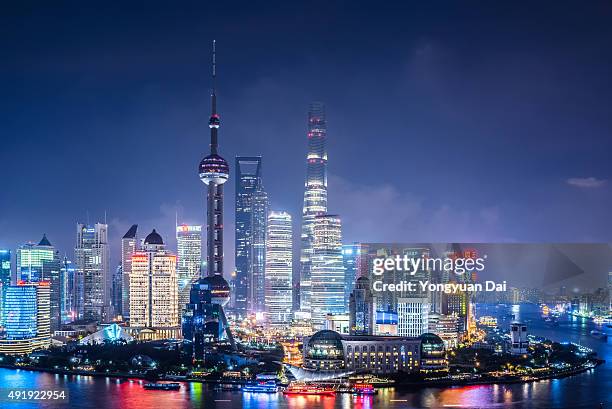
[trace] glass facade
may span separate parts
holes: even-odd
[[[293,249],[292,224],[291,216],[285,212],[270,212],[268,218],[266,246],[265,289],[265,296],[266,316],[268,323],[272,326],[284,326],[291,320],[293,283],[292,278]]]
[[[11,254],[10,250],[0,249],[0,327],[2,324],[2,313],[5,309],[6,292],[11,283]]]
[[[202,258],[202,226],[198,225],[183,225],[176,226],[177,252],[177,274],[179,289],[179,310],[183,310],[189,302],[189,296],[192,285],[200,278],[200,269]]]
[[[112,284],[112,277],[110,273],[109,259],[108,238],[107,234],[108,228],[107,224],[97,223],[93,226],[77,224],[77,244],[75,250],[76,280],[76,310],[79,318],[86,319],[103,320],[111,318],[110,309],[110,295]]]
[[[308,143],[307,166],[302,218],[299,289],[296,293],[299,299],[299,308],[303,311],[311,311],[312,279],[312,260],[314,249],[314,228],[316,216],[327,213],[327,165],[326,134],[327,130],[326,123],[325,107],[322,103],[316,102],[310,105],[308,116]]]
[[[323,328],[326,314],[337,314],[345,312],[345,275],[342,252],[341,219],[336,215],[321,215],[316,217],[313,228],[314,238],[313,244],[311,280],[311,308],[313,325],[318,329]]]
[[[267,197],[262,185],[262,157],[237,156],[235,162],[236,172],[235,190],[236,188],[235,211],[235,259],[236,273],[231,283],[233,291],[232,308],[235,314],[240,317],[245,317],[248,311],[252,311],[263,308],[261,299],[255,301],[254,290],[257,286],[253,281],[253,274],[263,273],[260,268],[263,262],[260,252],[254,255],[254,238],[262,239],[261,228],[265,234],[265,220],[266,214],[261,215],[263,200],[267,203]],[[253,269],[253,262],[260,263]],[[254,203],[256,194],[259,203]]]

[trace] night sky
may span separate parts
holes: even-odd
[[[290,211],[298,234],[305,174],[307,106],[315,99],[327,104],[329,168],[329,211],[343,217],[345,241],[486,242],[612,242],[612,175],[612,2],[419,2],[401,7],[371,2],[229,2],[157,3],[149,1],[127,5],[31,2],[3,6],[0,15],[0,246],[14,249],[25,241],[38,241],[44,232],[59,250],[72,258],[77,221],[102,221],[106,210],[113,248],[112,265],[118,264],[118,240],[133,222],[141,226],[141,236],[155,227],[173,248],[175,212],[183,222],[204,223],[205,187],[197,176],[197,163],[208,153],[210,100],[210,46],[217,39],[219,109],[221,114],[220,151],[233,168],[235,155],[263,155],[264,181],[273,209]],[[233,266],[234,168],[226,189],[226,274]],[[596,280],[605,281],[605,271]]]

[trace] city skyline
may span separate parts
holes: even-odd
[[[120,237],[135,222],[145,231],[157,228],[175,249],[173,230],[177,209],[184,223],[204,225],[201,186],[191,167],[206,138],[205,116],[209,83],[204,68],[208,59],[206,46],[213,37],[223,43],[222,107],[227,123],[223,147],[227,160],[240,155],[262,155],[268,176],[283,173],[283,178],[269,177],[266,186],[273,207],[299,216],[303,193],[306,109],[312,100],[323,100],[329,112],[330,208],[342,216],[344,243],[383,241],[413,242],[432,241],[610,241],[608,169],[604,154],[610,147],[605,110],[608,94],[594,63],[610,64],[605,53],[609,35],[594,41],[585,21],[610,34],[591,6],[583,9],[576,18],[582,19],[569,47],[561,54],[538,23],[545,6],[539,6],[529,20],[534,23],[508,41],[503,32],[521,18],[513,14],[501,18],[494,9],[482,8],[479,12],[500,24],[497,30],[467,16],[465,22],[453,19],[446,33],[438,21],[427,31],[416,21],[412,30],[393,40],[389,34],[397,17],[415,14],[402,9],[383,28],[382,9],[372,15],[372,29],[353,30],[355,38],[330,64],[325,63],[343,41],[342,35],[326,31],[307,39],[290,30],[296,43],[285,40],[268,41],[273,29],[247,38],[253,31],[247,24],[239,41],[226,35],[220,19],[202,31],[188,32],[209,16],[176,12],[187,28],[170,35],[174,23],[155,27],[167,41],[129,59],[142,40],[119,19],[118,34],[130,40],[123,48],[113,41],[104,44],[94,30],[79,32],[88,43],[59,41],[75,29],[45,37],[51,49],[68,58],[68,66],[58,65],[57,57],[36,51],[43,41],[35,34],[23,40],[32,48],[7,45],[9,63],[4,67],[3,88],[18,98],[2,112],[8,137],[0,156],[3,174],[21,176],[5,181],[5,197],[25,197],[17,203],[6,199],[0,202],[0,248],[13,249],[46,233],[63,256],[72,254],[74,222],[102,221],[107,210],[112,270],[119,262]],[[166,189],[141,195],[129,178],[118,177],[112,162],[132,163],[135,170],[151,164],[152,160]],[[226,277],[233,268],[233,212],[226,211]],[[546,9],[549,26],[562,39],[567,15]],[[169,63],[158,58],[174,43],[180,43],[173,75],[168,74]],[[353,158],[364,158],[376,156],[380,171],[373,174],[355,166]],[[37,178],[19,160],[31,156],[47,173],[47,178]],[[487,39],[476,36],[477,30],[453,39],[470,22],[490,34]],[[294,18],[280,10],[268,16],[273,27]],[[42,26],[50,23],[41,16],[24,18],[16,8],[11,16],[24,19],[24,28],[39,18]],[[364,117],[375,121],[377,143],[371,144],[369,126],[363,126]],[[350,27],[357,25],[362,12],[351,9],[345,23]],[[146,33],[161,10],[154,8],[149,19],[138,23]],[[498,48],[484,64],[473,60],[488,51],[495,40]],[[583,101],[586,112],[576,113],[567,101]],[[105,52],[78,59],[93,44]],[[511,71],[500,53],[509,52],[517,69]],[[510,142],[535,144],[531,150],[507,147]],[[401,159],[414,148],[423,154],[410,156],[409,170]],[[465,191],[465,181],[478,181],[478,192]],[[7,39],[19,38],[23,31],[11,25]],[[388,210],[384,221],[371,209],[382,205]],[[525,118],[521,128],[507,122],[518,114]],[[491,92],[468,88],[481,79]],[[413,6],[431,23],[432,10]],[[326,11],[329,18],[338,17],[339,9],[333,5]],[[79,168],[88,168],[87,183],[81,183]],[[88,160],[95,151],[103,151],[100,161]],[[226,197],[234,198],[232,182],[226,186]],[[104,64],[104,56],[112,56],[118,65]],[[53,84],[73,84],[54,93]],[[63,189],[53,189],[46,179],[57,181]],[[515,156],[523,164],[519,170],[512,166]],[[469,159],[453,167],[453,157]],[[299,231],[299,217],[293,217],[294,232]],[[17,179],[29,181],[25,193]],[[116,105],[115,95],[130,96]],[[50,106],[56,107],[57,117],[47,113]],[[389,80],[372,84],[371,76]],[[106,16],[116,16],[112,7],[104,11]],[[18,118],[36,117],[27,125]],[[452,76],[452,67],[465,75]],[[289,78],[303,78],[292,86]],[[43,209],[38,198],[48,198]],[[306,45],[308,53],[295,52]],[[33,60],[42,63],[27,69]],[[70,11],[60,18],[71,20]],[[16,90],[15,83],[28,84]],[[466,13],[454,8],[447,12]]]

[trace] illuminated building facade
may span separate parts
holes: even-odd
[[[355,285],[359,270],[361,247],[359,244],[354,243],[352,244],[346,244],[342,246],[343,263],[345,272],[345,294],[344,292],[345,300],[345,306],[348,311],[350,296]]]
[[[527,353],[529,344],[527,336],[527,326],[524,324],[515,322],[511,324],[510,329],[510,353],[513,355],[521,355]]]
[[[421,341],[420,364],[420,371],[423,373],[437,373],[448,372],[449,369],[445,344],[441,338],[435,334],[429,333],[425,333],[420,336]]]
[[[179,311],[183,310],[189,302],[189,296],[192,285],[200,278],[200,272],[202,252],[202,226],[198,225],[183,225],[176,226],[177,252],[177,271],[179,291]]]
[[[110,272],[108,238],[108,224],[98,223],[92,226],[79,223],[77,227],[77,242],[75,252],[76,309],[78,318],[83,319],[106,320],[112,317],[110,294],[112,279]]]
[[[402,298],[398,299],[397,307],[398,323],[398,336],[417,337],[428,332],[428,318],[430,307],[430,305],[427,298],[417,297],[411,298]]]
[[[287,212],[269,212],[267,224],[265,282],[265,296],[266,318],[270,326],[286,326],[291,321],[293,284],[292,283],[293,244],[292,229],[292,218]]]
[[[20,280],[16,285],[8,287],[6,293],[6,307],[2,318],[5,328],[5,335],[0,341],[0,353],[15,355],[29,354],[35,350],[48,348],[51,340],[51,322],[50,283],[46,281],[33,282],[27,283]]]
[[[76,319],[75,304],[74,297],[76,293],[75,290],[75,268],[73,263],[65,256],[61,262],[61,267],[60,271],[62,292],[63,296],[61,302],[61,323],[67,323]]]
[[[176,266],[176,256],[167,251],[162,238],[154,229],[145,239],[142,249],[132,255],[130,279],[130,327],[165,328],[170,329],[175,328],[178,335],[179,320],[178,289]]]
[[[265,276],[266,262],[266,235],[269,206],[268,195],[261,185],[253,194],[252,203],[251,241],[252,245],[250,258],[249,287],[249,312],[256,313],[264,313],[266,310]]]
[[[386,336],[371,336],[342,335],[334,331],[322,330],[304,339],[304,349],[303,368],[308,371],[323,373],[328,372],[350,371],[365,372],[376,374],[391,374],[399,372],[405,372],[409,373],[419,371],[420,361],[421,339],[417,338]]]
[[[138,225],[134,223],[121,239],[121,269],[123,281],[122,288],[122,306],[121,310],[124,320],[129,320],[130,306],[129,302],[130,300],[130,282],[131,262],[132,256],[138,249],[139,244],[138,242],[137,233]]]
[[[455,315],[458,319],[458,332],[463,335],[467,334],[471,311],[470,307],[469,296],[468,292],[458,291],[459,292],[447,294],[445,292],[442,296],[442,313],[446,315]]]
[[[0,249],[0,326],[2,326],[2,315],[5,308],[5,302],[6,294],[7,290],[11,283],[11,254],[10,250]]]
[[[441,314],[430,314],[428,326],[429,332],[435,334],[441,338],[447,349],[453,349],[457,347],[459,342],[458,322],[458,318],[456,314],[447,315]]]
[[[223,307],[227,305],[230,299],[230,286],[223,277],[223,184],[229,179],[229,165],[218,153],[218,130],[220,126],[220,118],[217,112],[217,103],[215,87],[216,71],[216,63],[215,42],[213,42],[212,67],[213,87],[211,95],[212,112],[209,120],[210,136],[210,154],[201,161],[199,167],[199,178],[207,187],[207,276],[200,279],[192,286],[190,294],[190,302],[183,314],[182,325],[184,341],[183,345],[194,360],[203,360],[208,347],[226,341],[235,350],[235,345]]]
[[[308,129],[307,133],[308,141],[307,165],[302,219],[301,238],[299,295],[299,308],[304,311],[311,311],[311,284],[312,258],[314,251],[314,228],[316,216],[327,213],[327,163],[326,136],[327,130],[325,108],[321,102],[315,102],[310,105],[308,115]]]
[[[236,176],[235,185],[236,196],[235,203],[235,261],[236,273],[231,283],[233,293],[232,308],[237,317],[246,317],[248,310],[259,303],[252,303],[254,290],[257,284],[253,285],[253,275],[258,273],[258,269],[252,270],[253,258],[257,262],[257,257],[253,253],[253,235],[261,235],[261,232],[254,232],[253,228],[255,223],[259,226],[263,224],[265,233],[265,220],[261,221],[254,211],[254,195],[258,190],[263,192],[262,181],[262,158],[257,156],[253,157],[247,156],[236,156],[235,161]]]
[[[311,258],[311,308],[313,325],[318,329],[323,328],[326,314],[337,314],[345,312],[344,294],[345,278],[342,250],[341,219],[335,215],[319,215],[314,218],[313,233],[313,250]]]
[[[62,292],[61,277],[61,265],[58,253],[45,235],[42,238],[38,244],[30,243],[20,246],[17,250],[17,281],[30,282],[34,283],[44,281],[49,282],[50,302],[51,331],[59,329],[61,321],[61,308],[62,300],[66,295]]]
[[[372,292],[370,286],[370,281],[365,275],[357,279],[355,286],[350,296],[349,305],[349,331],[351,335],[374,335],[374,302]]]

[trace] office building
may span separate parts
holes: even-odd
[[[110,272],[108,240],[108,224],[98,223],[92,226],[79,223],[77,227],[77,241],[75,251],[75,273],[76,307],[77,317],[81,319],[104,320],[110,320],[112,316],[110,293],[112,284],[112,276]]]
[[[510,329],[510,353],[513,355],[522,355],[527,353],[529,344],[527,336],[527,326],[524,324],[515,322],[511,324]]]
[[[428,318],[430,307],[430,305],[427,298],[419,297],[413,297],[409,298],[399,298],[397,304],[398,326],[398,336],[417,337],[428,332]]]
[[[232,309],[238,317],[246,317],[252,300],[252,262],[253,258],[257,259],[253,254],[253,234],[261,235],[261,231],[256,234],[253,230],[253,222],[264,225],[264,236],[265,234],[265,220],[261,221],[253,212],[253,196],[258,190],[263,191],[262,180],[262,157],[236,156],[235,161],[236,176],[235,183],[236,198],[235,203],[235,263],[236,271],[231,283],[233,291],[232,304]]]
[[[292,221],[291,216],[285,212],[269,212],[267,224],[265,267],[265,302],[266,320],[270,326],[286,326],[291,321],[293,284],[292,279],[293,250]]]
[[[369,280],[365,275],[357,279],[355,286],[350,296],[349,303],[349,315],[350,319],[349,326],[349,331],[351,335],[374,335],[374,302]]]
[[[48,281],[28,282],[19,281],[16,285],[8,286],[6,294],[6,307],[2,319],[5,331],[4,337],[0,341],[0,353],[12,355],[22,355],[31,353],[36,350],[48,348],[51,340],[51,314],[50,289],[51,285]]]
[[[200,270],[202,258],[202,226],[198,225],[187,225],[183,224],[176,227],[177,251],[177,271],[179,291],[179,311],[183,310],[189,302],[189,296],[192,285],[199,279],[201,274]]]
[[[174,338],[178,336],[179,321],[178,288],[176,266],[176,256],[165,249],[165,245],[162,238],[154,229],[144,240],[143,248],[132,255],[130,278],[130,328],[140,328],[144,327],[170,332],[170,337]]]
[[[311,281],[312,259],[314,248],[314,228],[316,216],[327,214],[327,164],[326,135],[327,131],[325,109],[324,105],[319,102],[315,102],[310,105],[308,116],[308,128],[307,132],[308,142],[307,165],[302,218],[300,264],[300,276],[298,292],[299,296],[299,308],[305,311],[311,311]]]
[[[21,281],[32,283],[44,281],[49,282],[50,302],[50,319],[52,332],[59,329],[61,321],[61,309],[62,299],[65,295],[62,292],[61,277],[61,266],[59,254],[44,234],[42,238],[38,244],[31,243],[27,243],[21,246],[17,249],[16,260],[17,258],[16,268],[17,282]]]
[[[122,288],[122,306],[121,310],[124,320],[129,320],[129,315],[130,307],[129,303],[130,285],[131,260],[132,256],[139,248],[139,244],[137,234],[138,225],[134,223],[121,239],[121,270],[123,279]]]
[[[311,309],[313,325],[318,329],[322,328],[326,314],[331,314],[345,313],[344,290],[345,285],[344,281],[345,277],[342,250],[341,222],[339,217],[335,215],[319,215],[314,218],[313,233],[313,251],[311,257]]]
[[[266,299],[265,286],[266,250],[266,233],[269,207],[268,196],[263,187],[259,187],[253,194],[252,203],[251,242],[249,281],[249,312],[257,314],[265,312],[266,308],[265,303]]]
[[[61,266],[60,270],[62,294],[63,294],[61,305],[61,323],[64,324],[75,320],[77,316],[76,312],[75,295],[76,294],[75,287],[75,268],[72,262],[65,255],[61,262]]]
[[[345,275],[344,281],[345,285],[345,294],[344,292],[345,300],[345,307],[348,311],[349,300],[357,279],[360,268],[360,264],[361,246],[356,243],[351,244],[346,244],[342,246],[343,263],[344,267]]]
[[[122,300],[123,294],[123,274],[121,265],[120,264],[114,269],[111,284],[111,302],[114,318],[118,318],[123,316],[123,312],[122,310],[123,304]]]
[[[0,249],[0,326],[3,325],[1,320],[2,314],[5,309],[5,303],[6,293],[8,288],[11,284],[11,254],[10,250]]]

